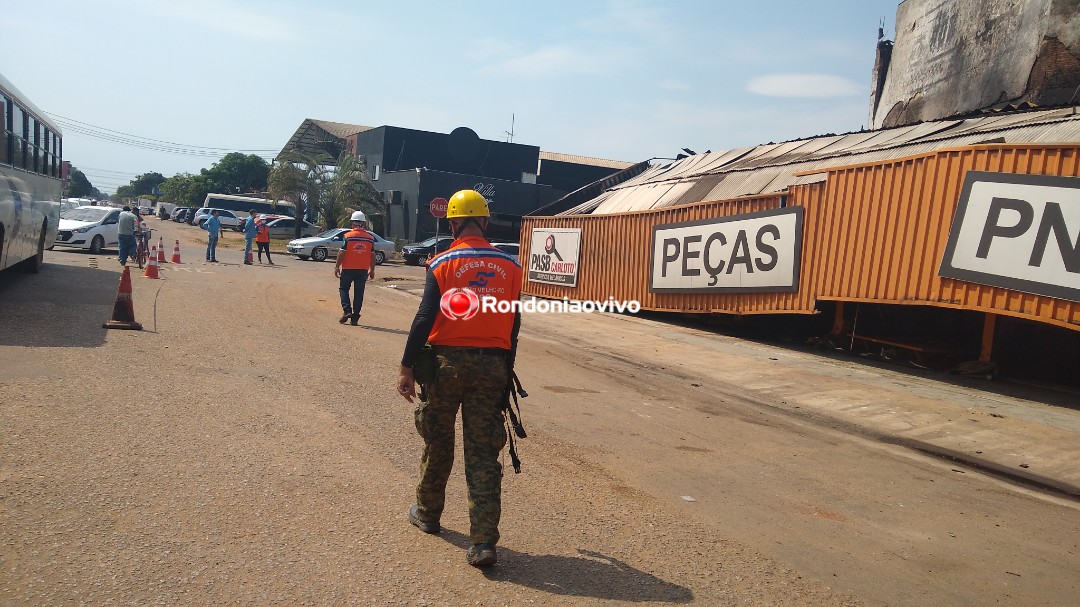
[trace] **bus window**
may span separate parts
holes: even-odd
[[[10,114],[9,107],[10,101],[4,96],[0,95],[0,163],[10,163],[11,157],[11,153],[10,148],[12,144],[12,140],[10,130]]]
[[[11,103],[12,115],[12,165],[18,168],[25,168],[25,146],[26,116],[18,105]]]

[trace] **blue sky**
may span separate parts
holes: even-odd
[[[55,0],[9,3],[0,13],[0,29],[5,35],[5,57],[0,71],[41,109],[64,120],[65,158],[84,171],[97,188],[110,192],[139,174],[156,170],[166,176],[208,168],[225,150],[245,150],[272,158],[306,117],[374,126],[389,125],[439,132],[467,125],[485,139],[506,141],[513,121],[513,141],[550,151],[634,162],[653,157],[672,157],[684,146],[702,152],[860,129],[867,123],[870,82],[879,22],[884,18],[886,37],[893,39],[898,0],[853,0],[729,2],[725,0],[592,0],[531,2],[474,0],[370,2],[365,1],[121,0]],[[168,153],[78,132],[70,121],[155,141],[185,144],[203,155]]]

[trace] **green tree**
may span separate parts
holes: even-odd
[[[320,194],[325,178],[326,167],[333,163],[332,157],[325,153],[313,154],[297,151],[290,151],[279,157],[277,164],[269,170],[268,185],[272,200],[288,200],[294,202],[298,219],[305,217],[308,203],[317,209]],[[296,221],[294,238],[300,238],[302,222]]]
[[[269,165],[263,158],[253,154],[246,155],[239,152],[233,152],[224,156],[209,169],[202,169],[201,175],[214,193],[229,193],[233,194],[260,191],[265,191],[268,183]]]
[[[166,201],[174,203],[179,206],[201,206],[206,197],[207,192],[206,181],[201,176],[188,173],[178,173],[164,181],[161,187],[162,196]]]
[[[363,210],[369,217],[369,225],[373,226],[373,222],[381,223],[382,207],[382,196],[375,188],[369,179],[365,165],[357,157],[346,152],[339,154],[335,169],[325,171],[321,174],[320,191],[317,208],[328,229],[348,224],[348,217],[353,210]]]
[[[154,189],[159,187],[166,179],[164,176],[156,172],[151,172],[140,175],[131,180],[130,185],[132,193],[130,197],[136,197],[145,195],[150,196],[154,195]]]
[[[83,172],[73,166],[69,174],[67,196],[74,198],[93,197],[101,195],[97,190],[90,182]]]

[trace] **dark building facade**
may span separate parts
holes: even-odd
[[[436,221],[427,208],[434,198],[447,198],[460,189],[476,189],[488,199],[492,214],[490,236],[494,239],[518,241],[521,217],[560,198],[570,192],[628,167],[629,163],[540,151],[538,146],[481,139],[471,129],[460,127],[447,134],[390,126],[372,127],[306,119],[281,151],[327,152],[336,157],[342,150],[358,155],[367,167],[373,184],[385,197],[385,214],[382,221],[385,237],[416,241],[436,234]],[[439,227],[440,233],[448,233],[445,219]]]

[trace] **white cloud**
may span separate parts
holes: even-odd
[[[750,92],[769,97],[811,98],[843,97],[859,95],[865,92],[865,87],[846,78],[825,74],[775,74],[757,77],[752,79],[747,83],[746,88]]]
[[[589,50],[573,45],[554,45],[536,49],[521,55],[503,60],[480,68],[478,72],[512,76],[524,76],[532,78],[540,78],[578,74],[598,74],[616,68],[624,63],[625,59],[613,49],[603,49]]]

